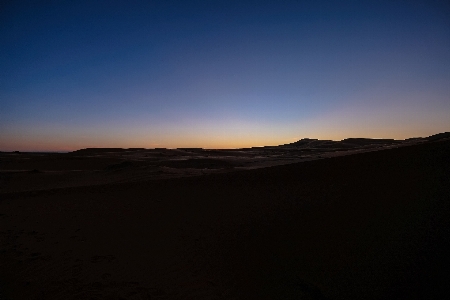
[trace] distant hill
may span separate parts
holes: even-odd
[[[450,132],[442,132],[444,133],[439,133],[434,135],[428,136],[430,137],[424,138],[428,141],[434,141],[442,139],[446,139],[450,138]]]
[[[341,149],[341,150],[357,148],[369,148],[390,145],[415,142],[431,142],[444,139],[450,139],[450,132],[443,132],[423,138],[424,137],[419,137],[409,138],[404,140],[386,139],[360,138],[347,138],[340,141],[324,140],[305,138],[292,143],[276,146],[252,147],[252,149],[275,148],[280,147],[284,148],[309,149],[324,149],[322,150],[331,149]],[[175,149],[157,148],[153,149],[137,148],[131,148],[127,149],[121,148],[87,148],[70,152],[74,154],[81,154],[85,155],[88,154],[113,152],[140,151],[153,151],[157,150],[165,152],[177,152],[181,151],[186,152],[198,152],[209,151],[202,148],[179,148]]]
[[[416,142],[430,142],[450,138],[450,132],[444,132],[438,134],[432,135],[428,137],[419,137],[411,138],[403,140],[387,139],[359,138],[347,138],[340,141],[324,140],[314,139],[308,138],[304,138],[298,141],[288,144],[280,145],[280,147],[293,147],[303,149],[328,149],[332,148],[341,149],[346,149],[366,147],[374,147],[388,145],[401,144],[406,142],[409,143],[413,141]]]
[[[293,143],[281,145],[285,147],[306,148],[304,149],[311,148],[319,149],[340,148],[345,149],[358,148],[366,146],[373,146],[397,144],[404,142],[402,140],[386,139],[381,139],[359,138],[348,138],[341,141],[323,140],[305,138]]]

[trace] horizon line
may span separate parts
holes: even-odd
[[[68,150],[69,149],[51,150],[9,150],[0,150],[0,152],[7,153],[67,153],[74,152],[82,150],[91,149],[103,149],[138,150],[155,150],[159,149],[174,150],[193,149],[202,150],[229,150],[250,149],[254,148],[275,147],[283,146],[292,144],[302,140],[312,140],[329,141],[340,142],[349,139],[360,139],[381,140],[404,141],[414,139],[424,139],[435,136],[447,134],[450,135],[450,132],[445,131],[439,133],[424,137],[416,136],[403,139],[386,138],[382,138],[376,137],[377,138],[365,137],[349,137],[339,140],[327,139],[307,138],[307,137],[299,139],[293,142],[289,143],[274,145],[259,145],[247,147],[232,147],[228,148],[206,147],[157,147],[150,148],[142,147],[87,147]]]

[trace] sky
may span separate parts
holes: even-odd
[[[6,1],[0,3],[0,151],[68,151],[90,147],[154,148],[167,147],[237,148],[290,143],[305,137],[338,140],[349,137],[396,138],[422,137],[450,130],[450,4],[446,1],[319,1],[219,1]]]

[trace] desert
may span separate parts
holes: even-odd
[[[242,149],[216,150],[195,148],[169,149],[87,149],[66,153],[36,153],[0,152],[0,246],[0,299],[439,299],[450,291],[445,278],[449,276],[450,164],[450,141],[448,132],[425,138],[394,140],[349,139],[338,142],[305,139],[288,145]]]
[[[204,0],[26,1],[0,1],[0,300],[198,300],[231,300],[326,299],[331,300],[446,299],[450,293],[450,27],[450,1],[413,0],[409,1]]]

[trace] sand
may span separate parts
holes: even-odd
[[[71,179],[55,184],[58,174],[41,171],[44,165],[23,163],[23,170],[37,169],[33,172],[4,171],[0,199],[0,299],[439,299],[449,292],[446,280],[449,274],[450,226],[450,140],[441,140],[402,147],[255,169],[247,169],[222,165],[218,168],[195,169],[192,176],[153,177],[137,176],[139,180],[118,180],[133,175],[133,168],[121,167],[122,157],[105,162],[94,158],[88,159],[82,174],[97,178],[95,184],[82,183],[84,179],[69,172],[76,184],[70,185]],[[133,163],[143,168],[141,176],[150,166]],[[67,172],[68,165],[53,172]],[[20,177],[27,178],[21,187]],[[39,184],[32,182],[35,174]],[[107,169],[119,164],[118,169]]]

